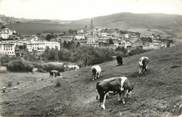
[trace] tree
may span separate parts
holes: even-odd
[[[68,32],[70,35],[74,35],[77,34],[77,30],[69,29]]]
[[[53,34],[47,34],[45,38],[48,42],[49,41],[56,36],[53,35]]]
[[[109,40],[109,44],[114,44],[113,40],[110,38]]]
[[[0,29],[3,29],[7,27],[4,25],[0,27],[2,28]]]

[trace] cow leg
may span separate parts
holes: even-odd
[[[148,69],[148,65],[146,65],[145,70],[146,72]]]
[[[121,97],[122,93],[120,93],[122,92],[118,93],[118,101],[120,102],[121,101]]]
[[[139,67],[139,74],[143,73],[142,72],[142,69],[140,65]]]
[[[125,101],[125,100],[127,96],[128,92],[128,90],[125,90],[123,94],[122,101],[123,104],[127,103]]]
[[[102,99],[101,105],[101,107],[104,111],[105,109],[105,104],[106,98],[106,94],[103,94],[100,99],[101,99],[100,102]]]
[[[100,77],[100,73],[97,73],[97,79],[101,78]]]
[[[98,79],[100,76],[98,72],[97,75],[96,79]]]

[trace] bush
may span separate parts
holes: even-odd
[[[82,66],[97,64],[102,63],[102,62],[112,60],[112,56],[114,55],[114,51],[110,49],[103,49],[99,48],[89,47],[81,46],[83,47],[79,47],[72,49],[61,49],[61,51],[59,53],[59,60],[74,62]]]
[[[12,82],[10,81],[7,83],[7,87],[12,87]]]
[[[43,63],[45,64],[41,64],[37,66],[38,69],[42,71],[46,71],[49,72],[51,70],[58,70],[60,72],[64,72],[64,64],[61,65],[57,64],[58,65],[51,63]]]
[[[13,60],[18,59],[17,57],[11,57],[7,55],[3,56],[0,58],[0,64],[3,66],[7,66],[9,62]]]
[[[55,87],[60,87],[61,85],[62,84],[58,81],[56,81],[56,83]]]
[[[136,47],[138,48],[132,50],[127,54],[130,56],[138,54],[145,52],[145,50],[144,50],[140,47]]]
[[[9,71],[16,72],[32,72],[33,66],[33,65],[24,60],[19,59],[17,60],[13,60],[10,62],[9,62],[7,67]]]

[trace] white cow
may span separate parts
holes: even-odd
[[[70,70],[75,70],[76,71],[80,69],[81,68],[77,65],[72,64],[68,65],[64,65],[64,68],[69,71]]]
[[[100,66],[99,65],[95,65],[91,67],[92,75],[92,79],[94,80],[100,78],[102,70]]]

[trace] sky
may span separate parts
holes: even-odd
[[[182,15],[182,0],[0,0],[0,14],[6,15],[7,16],[11,16],[19,18],[43,19],[49,19],[70,20],[74,20],[99,16],[107,15],[115,13],[125,12],[140,13],[157,13],[174,14],[178,14]]]

